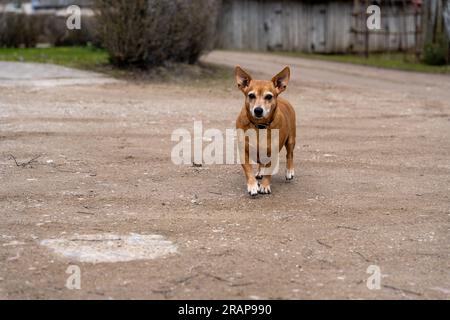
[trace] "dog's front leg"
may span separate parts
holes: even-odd
[[[257,181],[253,173],[253,169],[251,164],[247,163],[243,164],[242,165],[246,178],[247,182],[247,188],[248,192],[251,196],[255,196],[257,195],[259,190],[259,186]]]
[[[256,179],[261,180],[263,177],[261,173],[261,164],[258,164],[258,168],[257,172],[255,176]]]
[[[261,171],[260,171],[262,175],[262,180],[259,187],[259,193],[264,194],[270,194],[271,192],[271,186],[270,188],[271,178],[272,177],[270,174],[264,173],[266,169],[267,172],[267,166],[261,165]]]

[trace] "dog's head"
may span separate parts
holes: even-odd
[[[277,105],[277,96],[286,89],[290,76],[290,71],[289,67],[285,67],[282,71],[273,77],[271,81],[257,80],[253,80],[251,76],[238,65],[235,69],[235,77],[238,88],[245,94],[245,104],[249,115],[256,120],[260,120],[269,119],[272,114],[275,110]]]

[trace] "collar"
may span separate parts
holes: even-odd
[[[268,126],[269,128],[270,123],[266,124],[255,124],[256,128],[259,129],[267,129]]]
[[[267,129],[271,124],[273,120],[273,117],[271,117],[268,122],[264,123],[259,123],[261,124],[255,123],[254,122],[250,120],[251,123],[258,129]]]

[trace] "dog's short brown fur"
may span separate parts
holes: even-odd
[[[287,153],[286,179],[291,180],[294,176],[294,167],[293,154],[295,146],[296,136],[296,126],[295,111],[288,101],[278,97],[286,88],[290,78],[290,68],[286,67],[269,81],[255,80],[246,72],[239,65],[235,69],[235,76],[238,87],[245,95],[245,102],[236,122],[236,128],[246,131],[250,129],[258,130],[263,128],[268,130],[269,137],[271,129],[279,129],[279,149],[285,146]],[[259,193],[266,194],[271,193],[271,174],[260,175],[261,170],[265,165],[260,163],[258,158],[259,167],[256,177],[254,176],[251,164],[249,160],[249,147],[246,143],[245,150],[245,161],[242,165],[247,181],[247,188],[250,195],[254,196]],[[257,179],[263,179],[259,185]],[[258,136],[258,146],[259,144],[259,133]],[[269,142],[268,150],[271,144]]]

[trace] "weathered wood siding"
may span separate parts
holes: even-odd
[[[275,0],[222,0],[223,4],[219,14],[216,46],[219,48],[253,50],[279,50],[330,53],[335,53],[351,51],[361,51],[364,47],[364,37],[351,32],[353,23],[353,1],[313,1]],[[404,32],[405,27],[412,33],[415,29],[414,17],[410,16],[405,20],[399,16],[395,16],[395,8],[382,8],[382,32],[372,31],[369,37],[369,51],[378,51],[395,50],[415,47],[415,37],[413,33],[406,38],[394,33]],[[391,34],[385,34],[388,29]]]
[[[67,7],[71,5],[78,5],[84,7],[89,7],[93,5],[95,1],[96,0],[33,0],[32,3],[34,8],[56,8]]]

